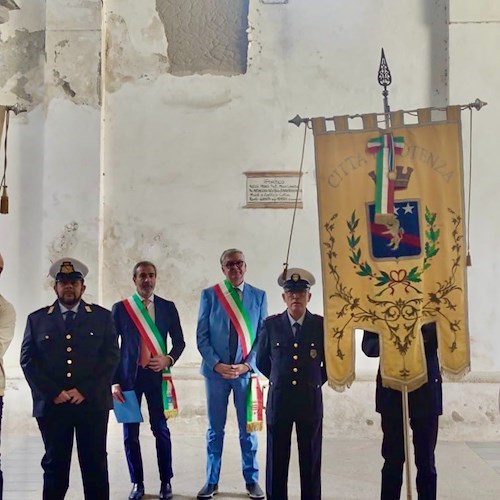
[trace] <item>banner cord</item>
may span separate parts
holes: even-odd
[[[466,239],[467,237],[466,246],[467,250],[466,254],[467,266],[471,266],[470,247],[470,226],[471,204],[471,197],[472,175],[473,147],[472,149],[473,133],[473,115],[472,108],[469,108],[470,113],[469,136],[469,171],[467,205],[467,228],[466,230],[467,234]]]
[[[290,252],[293,233],[296,214],[301,183],[303,166],[305,151],[307,132],[309,126],[307,123],[304,129],[304,133],[302,149],[300,164],[298,180],[295,201],[290,232],[286,257],[285,263],[282,265],[284,266],[283,273],[283,279],[285,279],[288,267],[289,256]]]

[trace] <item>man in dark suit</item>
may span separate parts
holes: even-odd
[[[45,447],[45,453],[41,463],[44,473],[43,500],[63,500],[68,489],[73,437],[75,433],[86,500],[109,500],[109,493],[106,442],[109,411],[112,406],[111,391],[111,381],[119,359],[117,338],[110,311],[93,304],[87,304],[81,297],[85,290],[84,278],[88,271],[87,267],[75,259],[63,258],[53,264],[49,272],[56,282],[54,288],[58,298],[54,303],[29,315],[21,349],[21,365],[33,395],[33,415],[37,420]]]
[[[134,390],[140,405],[143,394],[148,404],[151,428],[156,441],[157,458],[161,484],[159,499],[164,500],[172,498],[171,479],[173,475],[170,431],[167,424],[167,418],[176,414],[177,410],[176,401],[169,370],[179,358],[185,347],[185,343],[178,313],[174,303],[153,294],[156,284],[157,270],[153,263],[146,261],[140,261],[133,268],[133,281],[136,287],[136,293],[129,298],[114,304],[112,312],[118,334],[121,338],[121,354],[120,363],[115,375],[113,387],[113,398],[122,403],[125,399],[123,391]],[[133,486],[129,496],[129,500],[138,500],[144,496],[144,473],[139,438],[139,423],[124,423],[123,428],[125,449],[130,476]],[[166,343],[169,334],[172,342],[172,349],[167,354]],[[159,336],[161,348],[156,352],[155,334]]]
[[[257,354],[257,367],[269,380],[269,390],[266,407],[267,429],[266,490],[267,500],[286,500],[288,496],[288,474],[290,455],[292,426],[296,426],[300,468],[301,500],[321,500],[321,490],[322,419],[323,415],[322,386],[327,379],[324,357],[323,317],[311,313],[306,309],[311,296],[309,289],[316,282],[312,274],[302,269],[289,268],[285,276],[279,275],[278,284],[284,288],[283,299],[288,309],[282,313],[266,319],[260,332]]]
[[[437,353],[437,336],[435,323],[422,325],[421,331],[423,336],[428,376],[428,382],[408,395],[410,425],[412,429],[415,460],[417,470],[416,483],[419,500],[436,500],[437,488],[437,476],[434,453],[438,434],[438,419],[442,412],[442,384]],[[376,411],[381,414],[381,424],[383,433],[382,452],[384,463],[381,473],[381,500],[399,500],[402,484],[403,468],[405,460],[401,391],[383,387],[379,368],[377,376],[376,395]],[[362,350],[369,357],[379,357],[379,339],[376,333],[364,331]]]
[[[226,279],[223,282],[202,291],[200,302],[197,330],[197,345],[203,359],[200,370],[205,379],[208,421],[209,425],[206,436],[207,452],[206,482],[197,495],[197,499],[208,499],[217,493],[221,464],[224,435],[229,395],[232,391],[237,415],[242,462],[242,471],[247,492],[251,499],[261,499],[265,496],[258,483],[259,471],[257,461],[257,436],[247,428],[248,395],[251,384],[257,381],[255,361],[257,338],[257,333],[267,313],[267,304],[266,293],[244,281],[244,276],[247,268],[244,255],[240,250],[232,248],[224,251],[220,258],[221,269]]]

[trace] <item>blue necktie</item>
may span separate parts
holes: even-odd
[[[69,310],[65,312],[64,316],[65,324],[65,328],[66,332],[71,332],[73,327],[74,320],[76,313],[73,311]]]
[[[296,322],[295,322],[293,326],[294,328],[294,336],[296,339],[299,335],[301,328],[301,327],[300,323]]]

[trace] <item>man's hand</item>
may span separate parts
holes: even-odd
[[[148,368],[156,372],[159,372],[166,368],[171,366],[172,364],[172,360],[170,356],[157,355],[159,356],[152,357],[149,363],[148,364]]]
[[[81,394],[79,390],[75,388],[73,388],[65,392],[70,396],[70,403],[79,405],[80,404],[85,400],[85,397]]]
[[[113,384],[112,387],[112,395],[115,400],[121,403],[125,402],[125,398],[121,389],[121,388],[120,384]]]
[[[237,365],[231,365],[220,362],[215,365],[214,370],[222,376],[223,378],[228,379],[234,379],[238,377],[239,375],[235,373],[235,372],[232,367]]]
[[[214,369],[217,373],[221,374],[223,378],[230,379],[236,379],[241,375],[248,372],[250,370],[246,364],[236,364],[228,365],[220,362],[215,365]]]
[[[71,396],[67,393],[69,392],[63,390],[60,393],[57,397],[53,399],[54,404],[60,404],[68,402],[71,400]]]
[[[236,378],[243,374],[248,372],[250,369],[247,364],[240,363],[242,364],[235,364],[231,365],[231,369],[234,374],[236,374]]]

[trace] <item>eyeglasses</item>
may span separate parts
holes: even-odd
[[[240,260],[236,261],[227,261],[223,266],[229,269],[235,267],[242,268],[245,263],[244,261]]]

